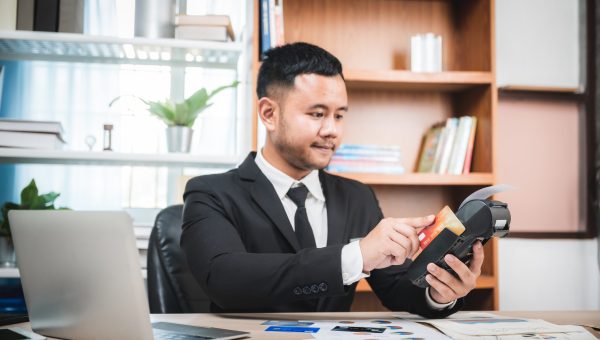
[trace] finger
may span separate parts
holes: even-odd
[[[435,215],[432,215],[434,214],[423,217],[399,218],[397,222],[405,224],[410,226],[414,228],[423,228],[433,223],[435,219]]]
[[[409,238],[402,234],[395,231],[391,231],[388,236],[393,242],[403,247],[407,252],[407,254],[411,253],[413,249],[413,243]]]
[[[452,301],[456,299],[457,299],[457,297],[455,293],[445,284],[432,275],[430,274],[429,274],[425,277],[427,282],[428,282],[432,289],[434,289],[447,301]]]
[[[427,267],[428,272],[437,279],[443,283],[452,290],[454,294],[459,295],[465,291],[466,289],[462,283],[454,276],[447,271],[432,263],[429,263]]]
[[[475,288],[476,281],[477,275],[470,270],[465,264],[453,255],[448,254],[444,258],[445,262],[457,273],[460,279],[461,283],[461,289],[457,288],[456,292],[460,294],[465,293]]]
[[[410,240],[411,244],[410,254],[412,255],[413,254],[418,250],[420,242],[419,243],[418,236],[416,230],[412,227],[402,223],[403,224],[393,225],[394,230],[400,234],[404,237]]]
[[[470,271],[474,273],[475,275],[479,276],[481,272],[481,268],[483,263],[484,257],[483,246],[480,241],[476,241],[473,246],[473,257],[471,261],[470,262]]]
[[[394,257],[393,262],[403,263],[406,258],[408,254],[408,252],[405,247],[401,245],[390,239],[388,243],[387,244],[387,249],[386,254],[390,255]]]

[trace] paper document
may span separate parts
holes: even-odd
[[[382,320],[304,320],[301,322],[312,322],[311,327],[315,327],[319,328],[319,332],[311,334],[315,339],[414,339],[418,339],[449,340],[450,338],[431,327],[414,322],[394,319],[384,319]]]
[[[569,325],[556,325],[543,320],[537,319],[514,318],[497,316],[492,317],[478,317],[441,319],[431,320],[423,320],[422,322],[434,326],[447,335],[453,338],[486,340],[491,339],[544,339],[596,339],[582,327]]]
[[[499,193],[516,189],[516,187],[506,184],[499,184],[497,185],[489,186],[476,191],[471,194],[460,204],[459,209],[468,202],[472,200],[480,199],[480,200],[488,198]]]

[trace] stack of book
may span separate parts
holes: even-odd
[[[259,24],[260,36],[260,48],[261,54],[274,47],[280,46],[284,44],[284,31],[283,8],[283,0],[260,0],[260,20]]]
[[[150,235],[153,228],[153,224],[138,223],[134,223],[134,232],[136,239],[136,245],[138,249],[140,265],[142,269],[147,269],[147,259]]]
[[[41,149],[61,149],[65,142],[63,136],[63,129],[60,122],[48,121],[16,120],[12,120],[0,119],[0,147]]]
[[[459,118],[448,118],[445,122],[434,124],[424,135],[417,167],[416,172],[444,174],[453,174],[457,175],[470,173],[470,171],[477,121],[476,117],[470,116],[464,116]]]
[[[229,16],[225,15],[177,15],[175,18],[175,38],[178,39],[199,40],[220,41],[225,42],[230,40],[235,42],[235,36]]]
[[[372,173],[403,174],[405,170],[401,163],[401,151],[399,146],[366,145],[354,144],[342,144],[335,153],[330,163],[327,168],[328,171],[335,172],[349,172]]]

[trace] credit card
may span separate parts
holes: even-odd
[[[307,321],[301,321],[281,320],[269,320],[262,323],[262,325],[287,326],[309,326],[314,324],[313,322]]]
[[[448,206],[445,206],[436,216],[434,223],[424,229],[418,234],[418,238],[420,242],[420,250],[425,249],[444,229],[448,229],[458,236],[462,234],[465,230],[464,226]]]
[[[309,333],[317,333],[319,330],[319,328],[309,327],[301,327],[281,326],[271,326],[264,330],[270,332],[288,332]]]
[[[332,331],[358,332],[379,333],[383,333],[386,329],[387,328],[370,327],[350,326],[337,326],[332,329]]]

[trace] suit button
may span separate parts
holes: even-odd
[[[296,295],[301,295],[302,293],[302,289],[298,286],[299,287],[295,287],[293,290],[293,293]]]
[[[316,284],[312,284],[314,285],[311,285],[311,291],[314,295],[315,294],[319,293],[319,288]]]
[[[311,292],[311,290],[309,286],[304,286],[302,290],[302,291],[305,295],[309,295]]]
[[[322,292],[326,292],[328,288],[328,285],[326,283],[322,282],[323,283],[320,283],[318,287],[319,287],[319,288]]]

